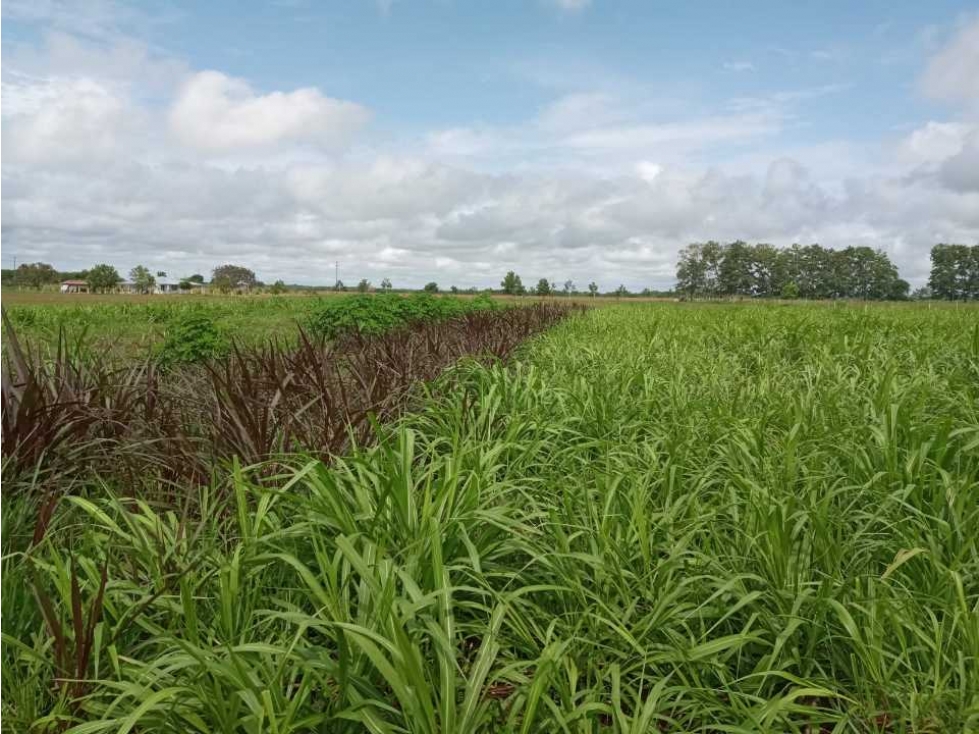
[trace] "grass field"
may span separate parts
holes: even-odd
[[[463,362],[435,382],[422,409],[378,430],[380,439],[326,465],[295,455],[290,472],[258,466],[221,470],[209,486],[189,488],[177,504],[130,496],[125,485],[75,485],[57,507],[39,543],[27,549],[42,501],[6,498],[3,516],[3,721],[6,731],[141,732],[835,732],[970,732],[979,727],[979,312],[954,308],[647,304],[603,307],[566,321],[530,343],[506,366]]]

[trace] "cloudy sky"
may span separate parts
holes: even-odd
[[[380,0],[130,3],[109,0],[3,0],[2,38],[2,263],[44,260],[68,270],[107,261],[124,271],[139,263],[177,275],[208,271],[224,261],[247,265],[266,281],[330,283],[337,259],[345,282],[389,277],[395,285],[494,286],[513,268],[525,278],[659,288],[672,286],[676,253],[685,243],[707,239],[871,245],[887,251],[913,285],[927,279],[929,247],[938,241],[979,242],[979,15],[973,2],[954,2],[690,3],[614,0]]]

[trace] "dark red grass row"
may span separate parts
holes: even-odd
[[[496,311],[476,311],[445,321],[417,322],[379,336],[349,335],[331,342],[300,333],[298,346],[287,346],[274,339],[257,349],[234,348],[229,357],[200,366],[163,373],[151,362],[119,369],[102,362],[72,359],[63,341],[54,360],[46,362],[22,347],[5,317],[7,355],[2,384],[3,476],[5,488],[24,485],[23,479],[42,485],[91,472],[117,480],[135,489],[148,479],[158,486],[161,480],[178,483],[207,481],[220,462],[235,457],[248,464],[299,451],[326,458],[370,439],[375,419],[382,421],[403,410],[415,384],[432,379],[462,358],[505,359],[526,339],[546,329],[581,307],[540,304]]]

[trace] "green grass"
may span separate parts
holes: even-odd
[[[289,340],[295,337],[299,327],[333,337],[344,331],[355,330],[376,333],[409,321],[448,317],[479,308],[491,308],[497,305],[485,297],[468,298],[436,297],[420,294],[405,296],[391,294],[371,296],[352,294],[289,296],[188,296],[158,297],[96,296],[89,302],[77,296],[62,296],[66,303],[59,303],[57,293],[48,298],[22,303],[15,298],[5,306],[11,323],[22,342],[51,354],[56,352],[62,331],[74,352],[106,356],[124,362],[164,352],[182,357],[201,351],[201,358],[225,351],[232,339],[243,345],[262,344],[272,335]],[[197,350],[185,345],[189,333],[199,329],[201,321],[210,325],[207,349]]]
[[[566,322],[532,344],[511,366],[461,365],[435,384],[426,409],[382,430],[382,440],[327,467],[296,458],[296,472],[271,479],[258,468],[237,468],[174,508],[125,498],[126,487],[86,487],[60,504],[43,542],[25,552],[37,509],[8,499],[3,517],[3,723],[11,731],[52,731],[63,723],[75,732],[658,732],[966,732],[979,730],[979,323],[973,310],[663,305],[609,307]],[[107,562],[103,610],[85,640]],[[61,642],[46,629],[39,598],[48,602]]]

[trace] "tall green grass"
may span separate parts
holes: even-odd
[[[541,337],[510,367],[462,364],[433,384],[427,409],[380,430],[380,441],[328,467],[296,457],[296,470],[274,478],[260,468],[239,467],[187,502],[201,513],[126,497],[126,487],[85,487],[61,503],[33,546],[34,518],[45,514],[23,504],[4,507],[3,723],[10,731],[167,732],[968,732],[979,726],[979,327],[969,311],[670,306],[600,308],[563,324]]]

